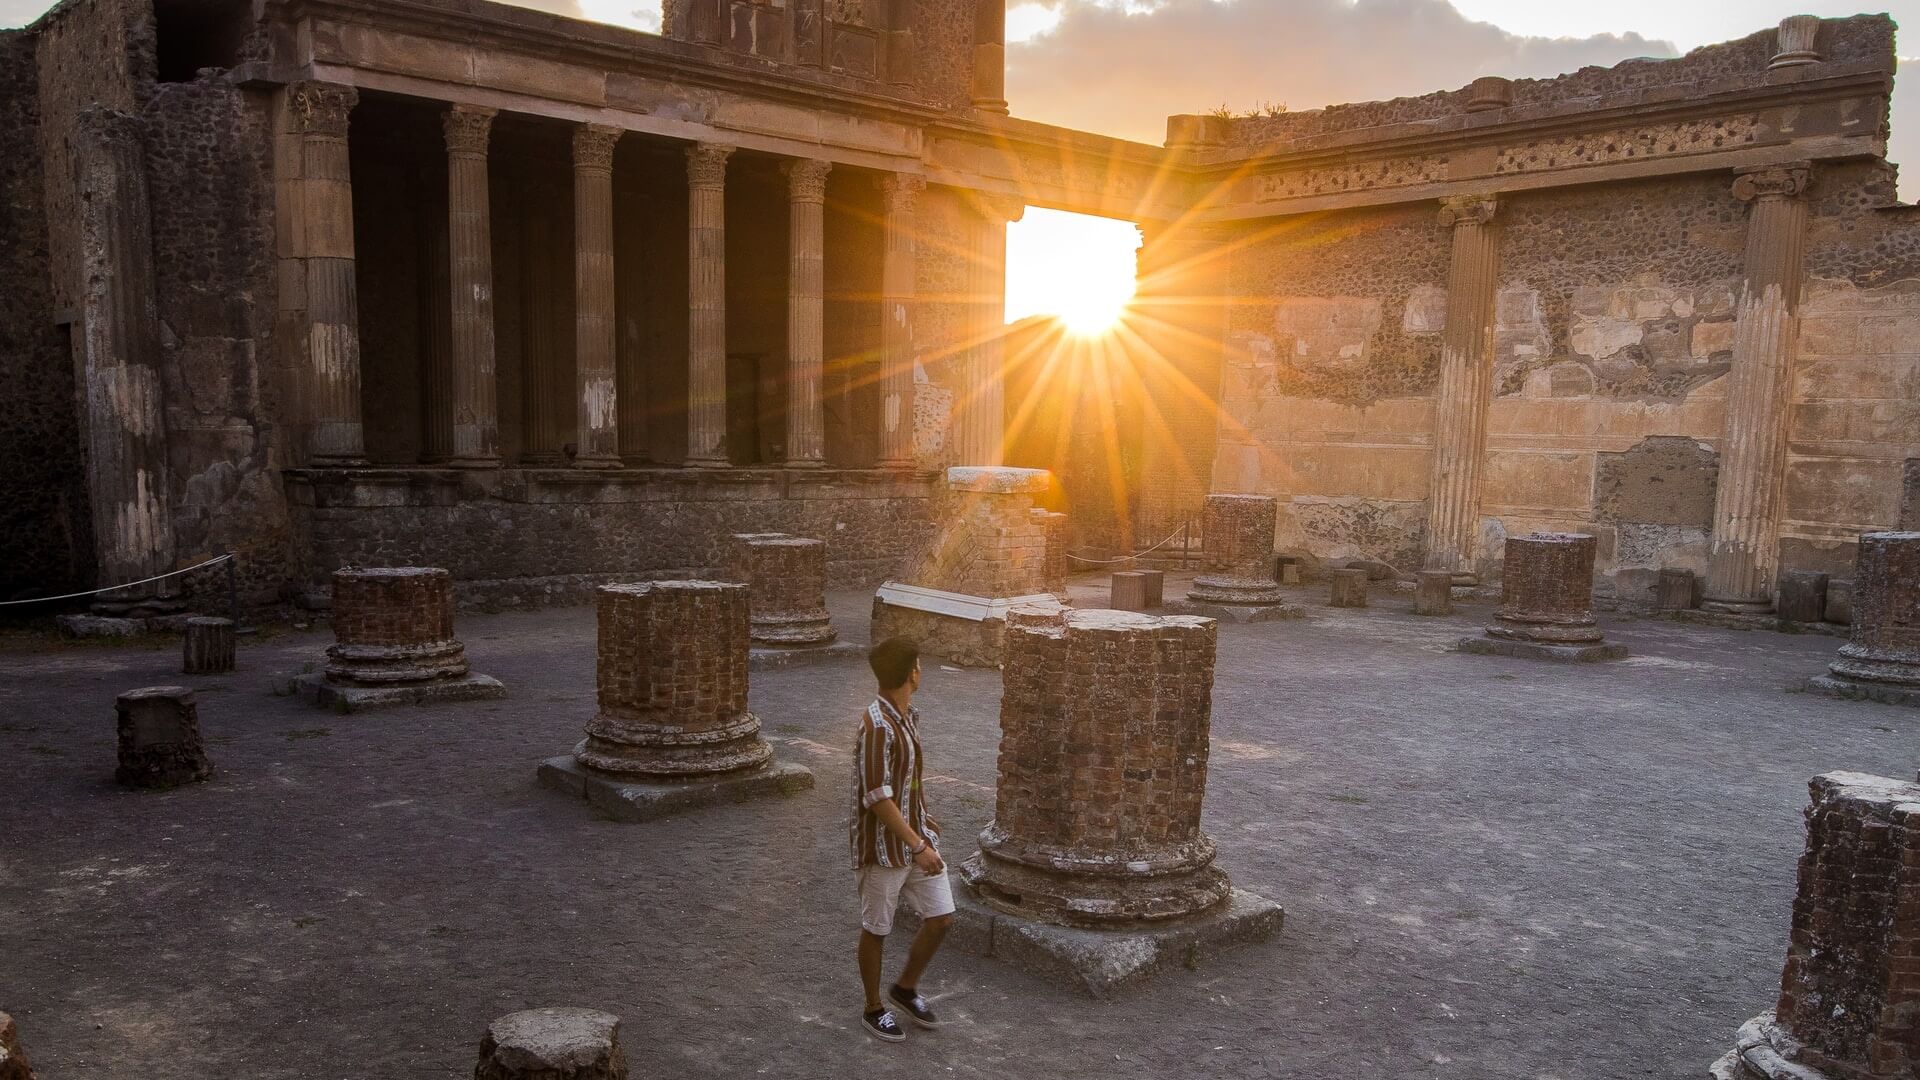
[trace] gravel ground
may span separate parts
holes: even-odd
[[[235,676],[181,677],[176,647],[10,649],[0,666],[0,1008],[13,1013],[42,1078],[450,1078],[467,1075],[488,1019],[537,1004],[587,1005],[618,1013],[635,1077],[920,1075],[1001,1077],[1700,1078],[1743,1021],[1770,1005],[1777,988],[1809,776],[1833,768],[1912,776],[1920,711],[1788,691],[1832,657],[1836,640],[1631,621],[1607,624],[1635,656],[1615,665],[1563,665],[1447,652],[1488,610],[1416,619],[1405,596],[1378,595],[1368,611],[1333,611],[1306,589],[1310,620],[1222,628],[1207,825],[1235,882],[1288,909],[1281,937],[1101,1003],[981,957],[941,955],[925,986],[952,1024],[882,1047],[858,1030],[854,901],[845,850],[847,744],[871,681],[858,661],[755,674],[752,701],[779,753],[817,769],[812,793],[643,825],[615,824],[533,782],[536,761],[571,746],[593,707],[593,617],[587,608],[461,618],[475,669],[506,681],[509,700],[338,716],[268,692],[269,677],[318,656],[328,638],[317,630],[248,642]],[[999,676],[929,664],[922,697],[935,797],[956,859],[991,815]],[[158,682],[197,685],[216,779],[183,791],[139,795],[113,787],[113,695]],[[867,595],[832,597],[844,633],[864,636]]]

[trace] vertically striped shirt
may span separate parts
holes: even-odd
[[[932,845],[938,842],[938,823],[927,811],[922,782],[921,746],[917,734],[918,711],[910,708],[903,717],[890,703],[878,697],[863,715],[854,748],[852,773],[854,804],[849,830],[850,852],[854,869],[865,866],[906,867],[913,864],[908,844],[889,830],[871,808],[882,800],[893,798],[911,829]]]

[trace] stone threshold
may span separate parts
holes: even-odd
[[[581,799],[616,822],[641,823],[717,804],[740,803],[759,798],[793,795],[814,787],[814,774],[804,766],[776,761],[756,769],[719,776],[676,781],[647,782],[599,773],[580,764],[574,753],[545,759],[537,768],[536,777],[541,785]]]

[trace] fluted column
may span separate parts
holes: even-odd
[[[727,397],[726,354],[725,221],[724,194],[727,162],[735,147],[701,143],[687,149],[689,186],[689,361],[687,417],[688,449],[686,464],[698,467],[724,467],[728,465],[726,401]]]
[[[351,175],[347,133],[350,114],[359,96],[353,87],[306,81],[284,89],[276,134],[276,189],[281,225],[279,243],[283,295],[280,302],[284,332],[300,359],[304,385],[308,461],[315,465],[365,465]]]
[[[500,465],[496,372],[496,338],[488,154],[491,127],[497,110],[454,104],[442,117],[448,153],[449,199],[449,265],[451,286],[452,396],[453,410],[451,463],[459,467],[486,468]]]
[[[906,174],[887,174],[882,180],[884,203],[884,244],[882,278],[883,325],[881,338],[879,467],[909,469],[914,465],[913,429],[915,344],[913,323],[916,287],[916,202],[926,185],[922,177]]]
[[[1010,111],[1005,96],[1005,32],[1006,0],[975,0],[974,66],[972,104],[976,109],[1005,115]]]
[[[1733,185],[1734,196],[1751,204],[1742,290],[1737,307],[1733,360],[1730,372],[1704,607],[1730,612],[1757,613],[1771,610],[1777,565],[1798,320],[1808,216],[1805,194],[1811,177],[1808,164],[1800,163],[1742,171]]]
[[[830,163],[816,160],[791,161],[782,166],[789,180],[790,216],[789,260],[787,465],[813,468],[825,463],[823,400],[824,340],[824,203]]]
[[[951,426],[954,464],[990,466],[1004,465],[1005,419],[1004,395],[1006,224],[1023,216],[1025,206],[1017,199],[980,197],[969,226],[972,243],[967,256],[967,349],[961,369],[962,383]]]
[[[1494,196],[1464,196],[1442,200],[1441,223],[1453,229],[1447,312],[1442,344],[1440,379],[1435,402],[1432,470],[1428,504],[1426,569],[1451,573],[1456,584],[1475,584],[1478,579],[1476,569],[1483,468],[1491,390],[1498,252],[1493,220],[1498,205]]]
[[[574,466],[585,468],[611,468],[620,466],[616,385],[616,333],[612,183],[614,150],[622,132],[617,128],[588,124],[575,129],[573,144],[575,188],[575,246],[577,451]]]

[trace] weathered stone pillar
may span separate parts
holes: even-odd
[[[1920,706],[1920,532],[1883,532],[1861,535],[1858,545],[1858,559],[1852,594],[1850,638],[1827,674],[1810,680],[1808,689],[1834,696]]]
[[[961,369],[962,379],[950,428],[955,464],[996,466],[1004,463],[1005,423],[1004,373],[1005,363],[1005,286],[1007,222],[1021,219],[1025,206],[1017,200],[979,197],[968,228],[974,243],[966,263],[967,347]]]
[[[1494,196],[1463,196],[1442,200],[1441,223],[1453,227],[1453,241],[1439,386],[1436,392],[1432,468],[1428,508],[1426,570],[1449,570],[1457,584],[1477,584],[1478,539],[1483,465],[1491,390],[1498,252],[1493,220],[1498,205]]]
[[[350,113],[359,98],[355,88],[316,82],[294,83],[283,90],[276,134],[276,172],[283,338],[302,361],[308,461],[312,466],[365,464],[351,176],[347,132]]]
[[[729,577],[748,586],[750,593],[750,638],[755,643],[780,646],[808,646],[830,644],[836,637],[825,603],[826,546],[823,541],[776,534],[736,534],[730,538]]]
[[[797,791],[812,786],[812,774],[802,767],[773,763],[771,749],[760,734],[760,720],[748,710],[750,589],[744,584],[675,580],[600,587],[598,591],[598,710],[586,728],[586,739],[568,756],[549,759],[539,767],[541,783],[585,798],[618,819],[642,821],[710,802]]]
[[[830,162],[803,160],[786,162],[783,169],[789,180],[790,228],[789,240],[788,375],[788,408],[786,442],[786,465],[815,468],[825,463],[823,387],[824,359],[824,206]]]
[[[687,149],[689,184],[689,364],[687,422],[689,443],[686,464],[698,467],[724,467],[728,466],[727,425],[725,242],[724,193],[727,161],[735,147],[702,143]]]
[[[100,586],[137,581],[175,570],[176,543],[172,521],[165,406],[155,289],[151,219],[144,150],[138,121],[126,114],[94,106],[79,114],[70,136],[79,206],[81,278],[81,351],[88,486]],[[172,579],[105,593],[95,607],[104,614],[159,615],[174,608],[177,588]]]
[[[1214,494],[1205,497],[1202,531],[1205,573],[1195,577],[1184,600],[1169,605],[1168,611],[1250,622],[1297,617],[1304,613],[1297,607],[1286,604],[1275,574],[1274,539],[1278,507],[1274,497],[1248,494]]]
[[[1425,616],[1442,616],[1451,614],[1452,608],[1451,588],[1452,580],[1448,571],[1422,571],[1416,574],[1416,587],[1413,614]]]
[[[877,464],[882,468],[907,469],[914,467],[914,371],[916,363],[914,320],[916,284],[916,202],[926,185],[923,177],[896,173],[882,177],[885,243],[882,273],[882,325],[879,385],[880,438]]]
[[[1801,164],[1742,171],[1734,185],[1734,196],[1751,203],[1743,284],[1738,306],[1705,593],[1706,609],[1757,615],[1772,609],[1783,496],[1808,211],[1805,197],[1811,170]]]
[[[616,377],[617,340],[612,189],[614,151],[622,132],[619,128],[585,124],[575,129],[573,143],[575,190],[575,245],[577,454],[573,465],[584,468],[614,468],[620,466]]]
[[[592,1009],[548,1007],[518,1012],[494,1020],[488,1027],[481,1043],[473,1080],[628,1080],[629,1070],[619,1040],[619,1017]]]
[[[452,578],[446,569],[414,567],[364,569],[349,567],[332,574],[331,619],[337,642],[328,648],[324,673],[297,677],[293,688],[324,705],[346,711],[389,705],[504,697],[505,689],[496,679],[470,672],[463,644],[454,636]]]
[[[1487,628],[1485,637],[1465,638],[1459,643],[1462,651],[1539,659],[1589,661],[1617,659],[1626,655],[1624,646],[1603,644],[1603,634],[1592,615],[1591,602],[1596,543],[1592,535],[1539,533],[1506,539],[1502,578],[1503,592],[1495,623]]]
[[[500,466],[496,370],[495,310],[488,155],[491,128],[497,110],[460,104],[450,106],[442,119],[448,154],[449,198],[449,266],[450,272],[453,412],[451,465],[470,468],[490,468]]]
[[[1010,111],[1005,96],[1005,32],[1006,0],[976,0],[975,7],[973,92],[972,104],[975,109],[1005,115]]]
[[[122,693],[116,700],[118,739],[118,766],[114,778],[123,786],[145,789],[165,789],[208,779],[212,773],[198,724],[196,699],[192,689],[180,686],[157,686]]]
[[[1920,808],[1920,784],[1855,772],[1832,772],[1812,779],[1806,844],[1799,863],[1788,948],[1777,1006],[1740,1027],[1733,1050],[1711,1066],[1710,1076],[1717,1080],[1901,1080],[1920,1075],[1920,981],[1914,962],[1920,952]]]
[[[233,620],[225,618],[205,617],[194,617],[186,620],[183,642],[183,674],[216,674],[232,672],[235,668],[236,650],[236,629]]]

